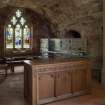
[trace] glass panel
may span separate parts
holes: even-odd
[[[21,16],[20,22],[23,26],[26,21],[23,17],[22,17]]]
[[[17,21],[16,17],[14,15],[11,20],[12,24],[15,25]]]
[[[15,30],[15,48],[22,48],[22,29],[20,25],[18,24],[17,23]]]
[[[13,48],[13,29],[11,25],[8,25],[7,29],[6,27],[6,48]]]
[[[30,48],[31,42],[31,36],[32,38],[31,33],[29,28],[26,24],[23,31],[24,36],[23,41],[23,48]]]
[[[16,13],[16,15],[18,18],[21,17],[21,13],[23,13],[19,10],[17,10]]]

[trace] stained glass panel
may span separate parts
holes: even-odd
[[[16,13],[16,15],[18,18],[21,17],[21,13],[23,13],[19,10],[17,10]]]
[[[14,26],[16,24],[17,20],[15,16],[13,16],[11,20],[11,21],[13,24]]]
[[[22,48],[22,29],[20,25],[18,24],[17,23],[15,30],[15,48]]]
[[[13,29],[11,25],[8,25],[6,29],[6,48],[13,48]]]
[[[22,17],[21,16],[20,22],[23,26],[26,21],[23,17]]]
[[[30,48],[31,40],[31,33],[29,28],[26,24],[23,31],[24,38],[23,39],[23,48]]]

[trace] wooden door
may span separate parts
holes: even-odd
[[[58,72],[56,75],[56,82],[55,80],[56,84],[56,96],[59,96],[71,93],[72,92],[71,89],[72,91],[71,86],[71,72],[69,71],[65,71],[63,72]]]
[[[39,76],[39,99],[45,99],[49,98],[54,97],[54,75],[52,74],[43,74]]]

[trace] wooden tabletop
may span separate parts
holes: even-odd
[[[24,63],[26,63],[30,65],[37,65],[48,64],[52,64],[66,62],[71,62],[82,61],[86,61],[90,59],[84,58],[40,58],[42,59],[29,60],[24,60]]]

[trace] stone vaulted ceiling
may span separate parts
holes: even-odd
[[[9,5],[10,6],[15,6],[31,8],[33,10],[37,12],[51,20],[52,23],[60,25],[59,27],[61,28],[63,27],[67,27],[71,24],[75,24],[74,23],[84,19],[86,16],[87,18],[87,20],[92,20],[101,18],[102,14],[102,0],[0,0],[0,6],[1,8]]]

